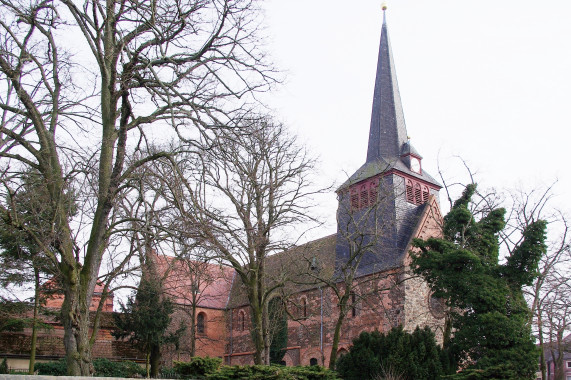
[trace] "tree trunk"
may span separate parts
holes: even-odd
[[[337,353],[340,337],[341,328],[346,314],[346,300],[343,302],[343,298],[349,298],[344,295],[341,302],[340,307],[339,315],[336,323],[333,337],[331,350],[329,362],[329,369],[335,370],[336,363],[337,357]]]
[[[62,271],[64,278],[63,283],[65,296],[61,311],[62,322],[64,330],[64,344],[66,352],[67,373],[71,376],[91,376],[94,371],[91,359],[91,346],[88,332],[90,325],[89,304],[87,300],[91,300],[92,291],[89,291],[90,283],[81,284],[79,270],[82,266],[77,262],[77,267],[70,270],[66,268],[67,271]]]
[[[146,378],[150,378],[150,349],[148,349],[146,355],[145,367],[146,373]]]
[[[34,265],[34,275],[35,285],[34,292],[35,290],[34,299],[34,305],[33,314],[31,343],[30,354],[29,367],[28,374],[33,375],[34,371],[36,351],[37,335],[37,326],[39,310],[40,292],[40,276],[39,269]]]
[[[156,344],[151,345],[150,358],[150,376],[153,378],[158,378],[159,374],[160,362],[161,353],[160,352],[160,346]]]
[[[270,334],[269,321],[268,304],[263,306],[262,319],[263,323],[262,328],[264,343],[264,353],[263,360],[265,365],[270,365],[270,349],[271,343]]]
[[[71,376],[89,376],[93,373],[91,360],[89,340],[87,332],[89,327],[88,313],[83,313],[78,310],[77,300],[70,297],[64,301],[62,308],[62,319],[64,330],[64,344],[66,352],[67,373]]]
[[[193,300],[191,307],[191,315],[190,336],[190,356],[193,357],[195,356],[196,342],[196,300]]]
[[[543,327],[542,323],[541,316],[539,313],[538,316],[537,322],[538,328],[539,345],[540,353],[540,365],[541,379],[543,380],[547,380],[547,371],[545,357],[545,350],[543,336]]]
[[[263,325],[262,310],[258,307],[257,302],[255,304],[251,303],[252,321],[252,337],[255,351],[254,356],[254,364],[259,365],[264,364],[264,344]]]

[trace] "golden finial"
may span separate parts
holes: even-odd
[[[382,3],[382,9],[384,12],[387,8],[387,3],[386,1]]]

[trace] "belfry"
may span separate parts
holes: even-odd
[[[360,264],[358,274],[363,275],[393,268],[401,265],[422,209],[431,194],[437,198],[441,185],[422,168],[422,157],[411,144],[408,137],[391,48],[385,13],[386,7],[383,7],[383,19],[374,90],[366,161],[338,190],[339,197],[337,242],[336,251],[338,267],[355,255],[352,251],[366,247],[367,251]],[[357,236],[360,242],[354,241]]]

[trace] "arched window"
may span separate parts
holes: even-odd
[[[356,302],[356,294],[353,292],[352,291],[350,295],[351,297],[351,316],[354,317],[357,315]]]
[[[243,310],[240,310],[238,314],[238,320],[237,329],[240,331],[244,331],[245,329],[245,314]]]
[[[355,189],[351,189],[351,208],[354,210],[359,209],[359,194],[357,190]]]
[[[315,358],[310,358],[310,366],[317,366],[318,364],[318,360]]]
[[[306,318],[308,317],[307,302],[306,298],[302,298],[301,305],[301,316],[302,318]]]
[[[422,190],[422,194],[423,202],[424,203],[428,201],[429,194],[429,190],[427,186],[423,186]]]
[[[205,313],[202,312],[197,315],[197,317],[196,330],[198,334],[205,334],[206,328],[206,317]]]
[[[363,208],[368,206],[368,189],[366,184],[364,184],[361,186],[360,193],[360,207]]]
[[[377,181],[373,181],[370,183],[369,196],[369,204],[372,206],[376,205],[378,200],[377,198],[378,196],[378,185]]]
[[[421,204],[422,202],[421,187],[419,183],[416,183],[414,189],[415,203],[417,204]]]
[[[408,202],[414,203],[413,186],[412,181],[408,180],[406,182],[406,198]]]

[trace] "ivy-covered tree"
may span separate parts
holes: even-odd
[[[434,296],[443,298],[452,311],[451,317],[454,333],[446,349],[454,355],[457,363],[462,363],[462,371],[450,378],[459,379],[531,379],[537,367],[538,354],[532,338],[529,322],[529,309],[523,296],[522,287],[531,284],[536,274],[539,260],[545,252],[546,222],[539,220],[532,223],[524,230],[522,241],[500,265],[498,258],[500,245],[498,235],[505,225],[504,216],[505,210],[501,208],[488,209],[477,221],[469,208],[477,185],[469,185],[444,219],[443,238],[431,238],[425,241],[416,240],[414,244],[421,251],[413,257],[412,266],[416,274],[422,275],[434,292]]]
[[[386,335],[376,331],[371,333],[365,332],[361,333],[359,337],[355,339],[348,353],[340,358],[337,363],[337,370],[344,380],[357,380],[383,378],[388,378],[390,374],[397,375],[404,379],[426,380],[439,379],[444,372],[442,362],[443,358],[441,349],[436,343],[434,333],[427,327],[421,330],[418,326],[412,334],[403,330],[402,326],[391,329]]]
[[[182,327],[175,331],[168,331],[172,319],[171,316],[174,310],[172,301],[167,297],[163,296],[160,284],[154,277],[150,279],[143,276],[136,293],[129,297],[125,305],[121,305],[121,312],[114,315],[116,328],[111,334],[119,339],[127,339],[146,353],[146,359],[147,377],[157,378],[159,371],[161,346],[169,343],[177,345],[181,335],[185,331]]]

